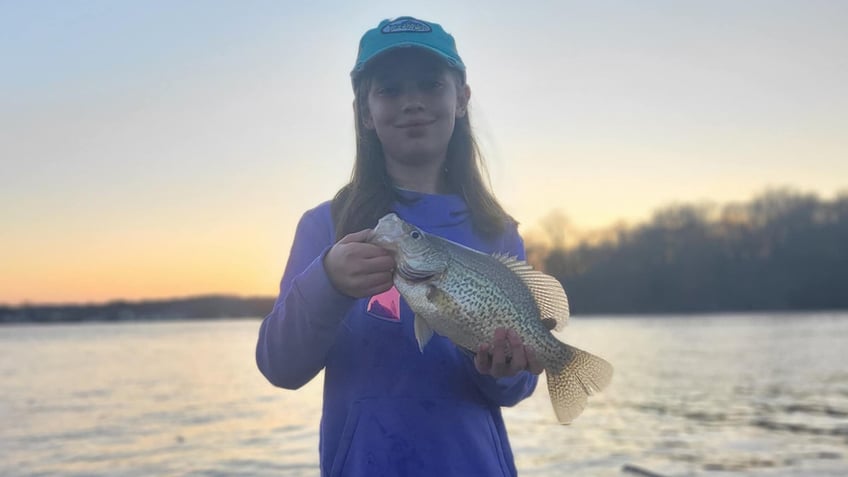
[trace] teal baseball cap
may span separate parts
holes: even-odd
[[[384,20],[375,28],[368,30],[361,38],[355,65],[351,73],[351,79],[355,86],[358,76],[363,72],[370,62],[382,54],[397,48],[408,47],[421,48],[434,53],[445,61],[449,67],[460,71],[464,74],[465,66],[457,51],[454,37],[446,32],[439,24],[418,19],[408,16]]]

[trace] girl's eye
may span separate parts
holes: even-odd
[[[439,80],[426,80],[421,83],[421,85],[422,89],[426,91],[430,91],[438,89],[443,86],[443,82]]]
[[[377,94],[381,96],[392,96],[397,95],[397,94],[399,90],[397,87],[393,86],[382,86],[384,87],[379,87],[377,90]]]
[[[422,236],[421,235],[418,231],[412,231],[411,234],[410,234],[413,239],[418,239]]]

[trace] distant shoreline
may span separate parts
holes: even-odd
[[[36,305],[0,306],[0,324],[102,322],[181,321],[225,319],[261,319],[273,309],[275,298],[269,297],[243,297],[223,295],[207,295],[184,298],[132,301],[113,301],[97,304]],[[673,320],[672,315],[689,317],[740,314],[748,314],[837,313],[845,313],[845,309],[790,309],[766,309],[728,310],[705,309],[634,311],[630,313],[619,313],[582,311],[579,316],[608,317],[635,317],[640,316],[667,317]]]
[[[31,304],[16,306],[0,306],[0,324],[11,323],[59,323],[78,322],[165,321],[227,318],[231,319],[264,317],[272,310],[275,299],[270,297],[243,297],[224,295],[205,295],[184,298],[132,301],[121,300],[99,303],[47,305]]]

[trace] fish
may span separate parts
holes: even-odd
[[[472,354],[483,344],[490,342],[497,328],[515,329],[525,345],[533,348],[540,363],[544,367],[549,394],[558,422],[568,425],[583,412],[589,396],[601,391],[610,384],[614,368],[603,359],[560,341],[551,331],[564,327],[569,316],[568,298],[560,282],[555,278],[535,269],[526,262],[505,254],[486,254],[430,233],[404,221],[393,212],[381,217],[366,241],[386,249],[394,258],[396,263],[392,278],[395,287],[414,313],[414,332],[421,353],[435,332],[449,339],[460,348]]]

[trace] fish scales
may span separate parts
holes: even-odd
[[[539,316],[539,309],[526,286],[502,263],[492,257],[465,248],[449,249],[450,261],[443,276],[433,285],[445,294],[452,297],[455,304],[451,309],[461,310],[469,336],[457,337],[457,344],[474,351],[482,344],[489,342],[497,328],[513,328],[523,337],[549,336],[540,320],[530,318]],[[527,343],[537,349],[550,347],[552,343],[539,342]],[[437,240],[445,240],[438,237],[431,237]],[[447,317],[453,313],[442,313]]]
[[[434,332],[451,339],[457,346],[473,351],[492,338],[497,327],[513,329],[521,338],[524,344],[533,348],[546,373],[549,393],[559,423],[568,424],[584,410],[588,396],[605,388],[610,382],[613,371],[610,364],[598,357],[562,342],[550,332],[548,321],[563,325],[568,316],[568,303],[563,288],[556,279],[534,270],[524,262],[500,256],[489,256],[443,238],[428,234],[402,220],[394,214],[388,214],[380,220],[368,241],[387,249],[394,257],[397,265],[393,275],[393,281],[397,290],[415,313],[415,335],[422,353]]]

